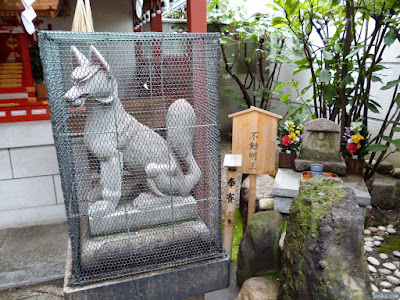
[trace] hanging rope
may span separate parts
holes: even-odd
[[[92,32],[94,31],[92,15],[91,11],[90,0],[77,0],[75,12],[71,30],[73,31],[88,32]]]
[[[36,18],[37,15],[32,7],[32,4],[36,1],[34,0],[21,0],[23,5],[25,9],[21,14],[21,18],[24,26],[27,32],[31,35],[35,32],[35,27],[32,21]]]

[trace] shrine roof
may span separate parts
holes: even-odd
[[[251,106],[251,107],[245,110],[241,111],[228,115],[229,118],[232,118],[241,115],[249,113],[255,111],[259,112],[264,114],[278,119],[282,119],[282,116],[279,115],[262,109],[258,108],[254,106]]]

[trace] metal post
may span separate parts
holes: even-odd
[[[162,32],[162,19],[161,14],[156,14],[156,16],[155,17],[151,17],[151,31],[156,32]],[[157,8],[157,0],[153,0],[152,3],[152,7],[156,12]]]
[[[206,0],[187,0],[187,20],[188,32],[196,32],[198,33],[207,32],[206,6]]]

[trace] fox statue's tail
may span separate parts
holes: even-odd
[[[146,172],[148,184],[151,191],[155,194],[160,196],[167,195],[175,195],[188,196],[195,186],[201,179],[201,171],[197,163],[194,158],[192,148],[195,131],[196,119],[195,113],[193,107],[184,99],[178,99],[172,103],[167,113],[167,139],[170,161],[168,165],[152,163],[146,166]],[[183,173],[182,168],[186,169],[186,174]]]

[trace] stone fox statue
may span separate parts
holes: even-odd
[[[92,207],[91,211],[105,210],[114,211],[121,197],[122,183],[122,169],[124,165],[129,172],[146,178],[149,190],[155,195],[161,197],[168,195],[188,196],[201,178],[201,171],[193,156],[192,149],[196,120],[194,109],[185,99],[175,100],[170,106],[167,112],[166,124],[167,130],[166,139],[162,138],[159,134],[139,122],[125,111],[118,97],[118,88],[117,83],[110,71],[110,66],[94,46],[90,46],[88,59],[76,47],[71,46],[71,52],[74,70],[71,75],[73,86],[64,96],[65,100],[72,105],[81,107],[86,103],[87,115],[84,132],[84,142],[87,147],[100,161],[100,181],[102,189],[102,200],[95,203]],[[187,172],[183,174],[179,161],[185,164]]]

